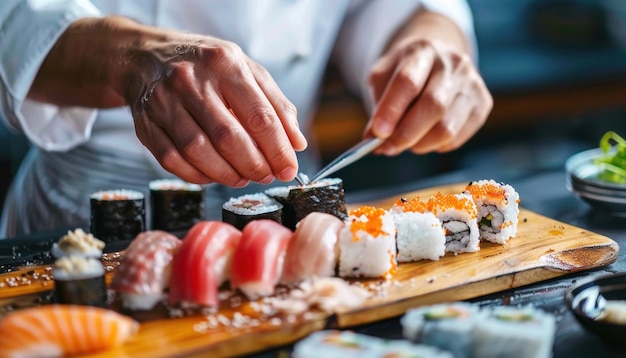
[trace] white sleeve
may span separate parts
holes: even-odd
[[[34,102],[26,99],[27,94],[37,73],[47,54],[60,36],[72,22],[80,18],[91,16],[101,16],[100,12],[87,0],[0,0],[0,42],[2,49],[0,53],[0,117],[14,130],[22,132],[36,145],[46,150],[64,151],[84,142],[89,138],[95,117],[97,111],[91,109],[74,107],[62,107]]]
[[[348,87],[355,93],[362,97],[368,110],[371,111],[373,105],[368,82],[369,73],[376,60],[380,57],[389,40],[400,26],[421,6],[430,11],[445,15],[455,22],[470,41],[473,59],[477,60],[477,49],[471,9],[465,0],[374,0],[367,1],[361,0],[352,0],[351,7],[341,31],[333,53]]]

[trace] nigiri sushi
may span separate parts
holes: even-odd
[[[282,276],[280,281],[285,284],[296,284],[307,278],[314,277],[327,277],[334,276],[338,257],[338,249],[337,242],[339,229],[344,226],[344,222],[331,214],[316,212],[312,212],[298,223],[292,239],[288,245],[283,268]]]
[[[281,276],[286,251],[293,234],[291,230],[274,221],[266,219],[261,219],[249,222],[243,229],[241,240],[234,253],[231,277],[231,289],[238,289],[251,299],[272,295]]]
[[[213,307],[219,305],[218,292],[219,286],[229,279],[233,252],[238,245],[242,235],[241,231],[230,224],[219,221],[201,221],[193,226],[185,236],[179,252],[174,258],[170,285],[169,298],[170,304],[180,304],[192,306],[202,306]]]
[[[110,287],[120,295],[124,307],[133,310],[148,310],[154,307],[163,297],[164,291],[169,285],[172,260],[182,243],[176,236],[163,231],[155,230],[141,233],[134,239],[126,250],[123,258],[115,273]]]
[[[108,350],[121,345],[139,329],[139,323],[128,317],[104,308],[75,305],[48,305],[18,310],[8,314],[0,320],[0,357],[57,357],[62,356],[94,353]]]

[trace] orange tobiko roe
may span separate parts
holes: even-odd
[[[362,206],[349,212],[350,216],[358,217],[365,216],[366,220],[362,221],[357,219],[353,219],[350,227],[354,240],[358,242],[358,237],[356,233],[361,230],[366,232],[375,238],[381,235],[385,235],[389,234],[382,230],[382,217],[385,213],[385,209],[369,206]]]
[[[396,206],[401,207],[404,212],[416,212],[423,213],[428,211],[427,203],[418,196],[417,196],[410,200],[406,200],[405,198],[398,199],[396,202]]]
[[[130,198],[126,195],[120,194],[115,193],[117,194],[103,194],[101,200],[105,201],[114,200],[127,200]]]
[[[486,183],[482,185],[476,185],[475,183],[471,183],[466,187],[466,191],[471,194],[475,198],[482,197],[486,197],[494,199],[500,199],[505,198],[505,190],[501,186],[495,185],[492,183]]]
[[[436,214],[441,209],[445,210],[451,208],[461,211],[469,212],[472,218],[477,216],[477,212],[475,203],[471,200],[466,197],[459,198],[454,194],[446,194],[438,192],[428,200],[427,204],[428,210]]]

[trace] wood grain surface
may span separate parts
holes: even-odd
[[[524,209],[522,199],[517,236],[503,245],[481,243],[481,251],[456,255],[449,253],[439,260],[401,264],[396,274],[389,280],[358,280],[359,284],[377,293],[360,308],[342,311],[333,316],[320,310],[303,314],[268,318],[258,317],[258,325],[238,327],[226,325],[208,325],[209,317],[231,320],[237,313],[252,317],[256,314],[249,303],[244,300],[236,305],[224,301],[218,312],[210,314],[193,314],[178,318],[167,318],[166,309],[141,315],[125,312],[142,322],[139,332],[118,350],[102,353],[102,357],[116,356],[150,357],[181,356],[225,356],[246,354],[292,343],[314,331],[326,328],[346,328],[400,315],[410,308],[440,302],[468,299],[542,281],[570,273],[609,265],[616,260],[619,249],[617,243],[607,237],[542,216]],[[0,307],[16,309],[44,302],[54,286],[54,281],[41,278],[50,272],[47,267],[28,267],[16,272],[0,275]],[[418,195],[425,198],[437,191],[460,192],[465,184],[459,184],[419,191],[365,204],[388,208],[401,196],[411,198]],[[17,282],[17,285],[7,285],[8,281]]]

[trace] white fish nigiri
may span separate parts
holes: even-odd
[[[334,276],[338,258],[338,247],[337,243],[339,230],[345,225],[342,220],[330,214],[318,212],[314,212],[309,214],[298,223],[293,238],[289,244],[285,258],[281,280],[281,283],[288,284],[296,284],[308,278],[315,277],[327,277]]]

